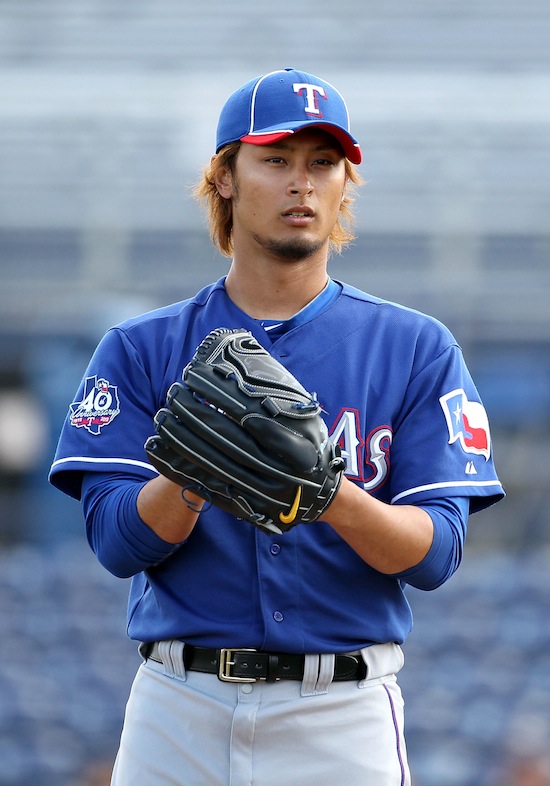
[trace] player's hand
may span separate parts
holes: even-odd
[[[318,401],[246,331],[221,328],[211,332],[200,345],[183,374],[183,384],[177,382],[169,389],[166,406],[155,415],[156,435],[146,440],[145,449],[150,460],[160,473],[218,507],[269,532],[281,533],[301,522],[312,522],[321,517],[339,487],[345,465],[338,448],[329,438]]]

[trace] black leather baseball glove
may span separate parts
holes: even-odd
[[[318,401],[244,329],[219,328],[208,334],[183,372],[183,383],[174,383],[168,392],[166,404],[156,415],[154,421],[157,434],[146,440],[145,449],[151,463],[164,476],[238,518],[251,522],[266,532],[281,533],[301,522],[312,522],[320,518],[338,490],[345,464],[338,447],[330,441]]]

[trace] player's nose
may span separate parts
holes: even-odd
[[[312,193],[314,187],[307,175],[305,174],[295,174],[289,182],[287,190],[292,195],[304,195]]]

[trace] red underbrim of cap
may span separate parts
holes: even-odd
[[[249,144],[263,146],[275,143],[303,129],[315,127],[326,131],[336,138],[339,143],[342,147],[345,155],[353,164],[360,164],[362,160],[362,154],[359,145],[353,142],[351,138],[346,133],[327,124],[317,123],[311,123],[294,130],[276,131],[259,134],[251,134],[241,137],[240,141]]]

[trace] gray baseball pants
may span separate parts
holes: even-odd
[[[140,666],[131,690],[111,786],[310,786],[411,786],[403,734],[403,700],[395,675],[403,665],[402,649],[394,644],[375,645],[360,651],[367,665],[367,678],[359,682],[331,682],[332,655],[307,655],[303,681],[283,680],[276,682],[235,683],[221,682],[215,675],[186,671],[183,665],[183,644],[178,641],[160,643],[159,650],[163,663],[148,660]]]

